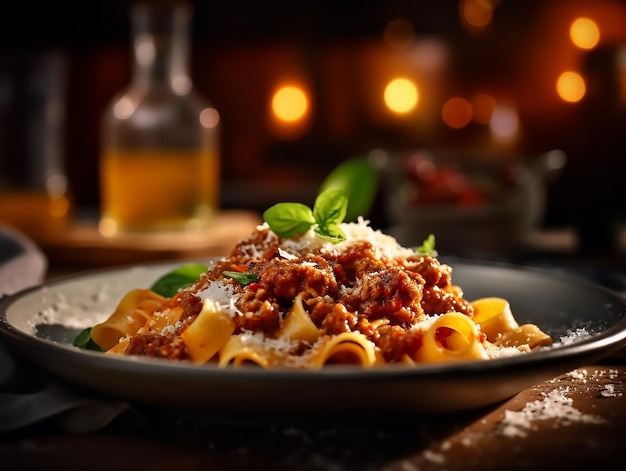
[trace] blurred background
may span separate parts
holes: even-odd
[[[474,154],[494,156],[491,160],[530,164],[551,151],[553,168],[540,177],[547,196],[536,227],[543,232],[563,236],[549,248],[612,257],[623,254],[622,229],[626,221],[626,2],[615,0],[452,0],[424,1],[364,0],[358,3],[326,2],[199,0],[191,2],[194,8],[190,66],[194,86],[219,110],[221,121],[221,208],[262,211],[275,202],[293,200],[311,204],[324,177],[343,161],[355,157],[380,157],[395,160],[424,151],[452,153],[471,161]],[[128,1],[37,2],[25,1],[4,4],[0,22],[0,54],[8,64],[11,57],[51,51],[61,57],[64,83],[62,140],[59,144],[76,217],[97,213],[100,197],[98,176],[99,124],[104,109],[118,91],[128,85],[132,70]],[[380,186],[370,217],[376,227],[393,228],[398,224],[388,209],[388,197],[395,183]],[[276,95],[286,85],[302,93],[302,108],[286,118],[287,111],[271,106]],[[18,119],[15,109],[2,120]]]

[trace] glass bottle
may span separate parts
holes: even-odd
[[[64,135],[66,103],[66,56],[59,51],[40,51],[31,53],[0,56],[0,225],[9,224],[33,237],[38,237],[44,233],[65,230],[69,221],[71,202],[65,170]]]
[[[188,65],[191,12],[190,4],[177,2],[138,2],[131,7],[131,19],[133,46],[133,71],[130,86],[113,100],[102,117],[100,166],[101,204],[100,232],[106,236],[132,232],[174,232],[204,229],[208,227],[218,206],[219,190],[219,162],[218,151],[219,113],[194,91]]]

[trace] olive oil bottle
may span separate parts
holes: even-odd
[[[191,6],[181,2],[136,2],[131,8],[133,67],[132,79],[128,88],[116,96],[105,111],[102,119],[100,167],[101,203],[100,232],[106,236],[132,232],[175,232],[201,230],[209,227],[219,204],[219,113],[195,91],[189,72],[189,49]]]

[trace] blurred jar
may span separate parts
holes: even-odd
[[[200,230],[209,226],[218,207],[220,166],[218,153],[219,113],[194,91],[188,65],[191,9],[185,2],[139,2],[132,5],[131,16],[133,47],[133,75],[129,87],[113,100],[102,117],[100,169],[101,207],[100,232],[107,237],[126,232],[171,231]]]
[[[70,209],[67,180],[64,167],[65,95],[66,89],[66,60],[62,53],[45,51],[24,53],[0,57],[0,222],[14,227],[30,235],[35,235],[43,231],[60,230],[66,226]]]

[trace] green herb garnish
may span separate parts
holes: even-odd
[[[263,213],[263,217],[273,232],[280,237],[287,238],[304,233],[312,228],[318,236],[333,243],[337,243],[345,240],[346,236],[339,225],[345,218],[348,200],[345,191],[340,189],[329,189],[320,193],[316,198],[313,209],[301,203],[279,203],[269,208]]]
[[[73,345],[79,348],[84,349],[98,351],[102,352],[102,349],[95,343],[91,337],[91,332],[92,328],[88,327],[79,333],[73,342]]]
[[[353,157],[341,163],[329,173],[320,186],[320,193],[329,189],[343,189],[346,193],[348,201],[345,221],[349,222],[353,222],[357,220],[359,216],[366,217],[369,213],[376,197],[378,185],[378,173],[374,165],[366,157]]]
[[[251,283],[258,281],[259,277],[258,274],[250,272],[223,271],[223,275],[232,278],[240,283],[245,286]]]
[[[263,214],[263,217],[273,231],[281,237],[288,238],[305,232],[311,228],[316,222],[311,209],[306,205],[299,203],[279,203],[267,209]]]
[[[423,241],[422,245],[416,248],[415,251],[420,254],[424,255],[433,256],[437,255],[435,248],[435,238],[434,234],[429,234],[429,236]]]
[[[198,280],[201,274],[207,271],[208,267],[205,265],[197,263],[189,263],[181,266],[167,273],[153,283],[150,289],[161,296],[168,298],[173,297],[180,289],[188,287],[197,280]]]

